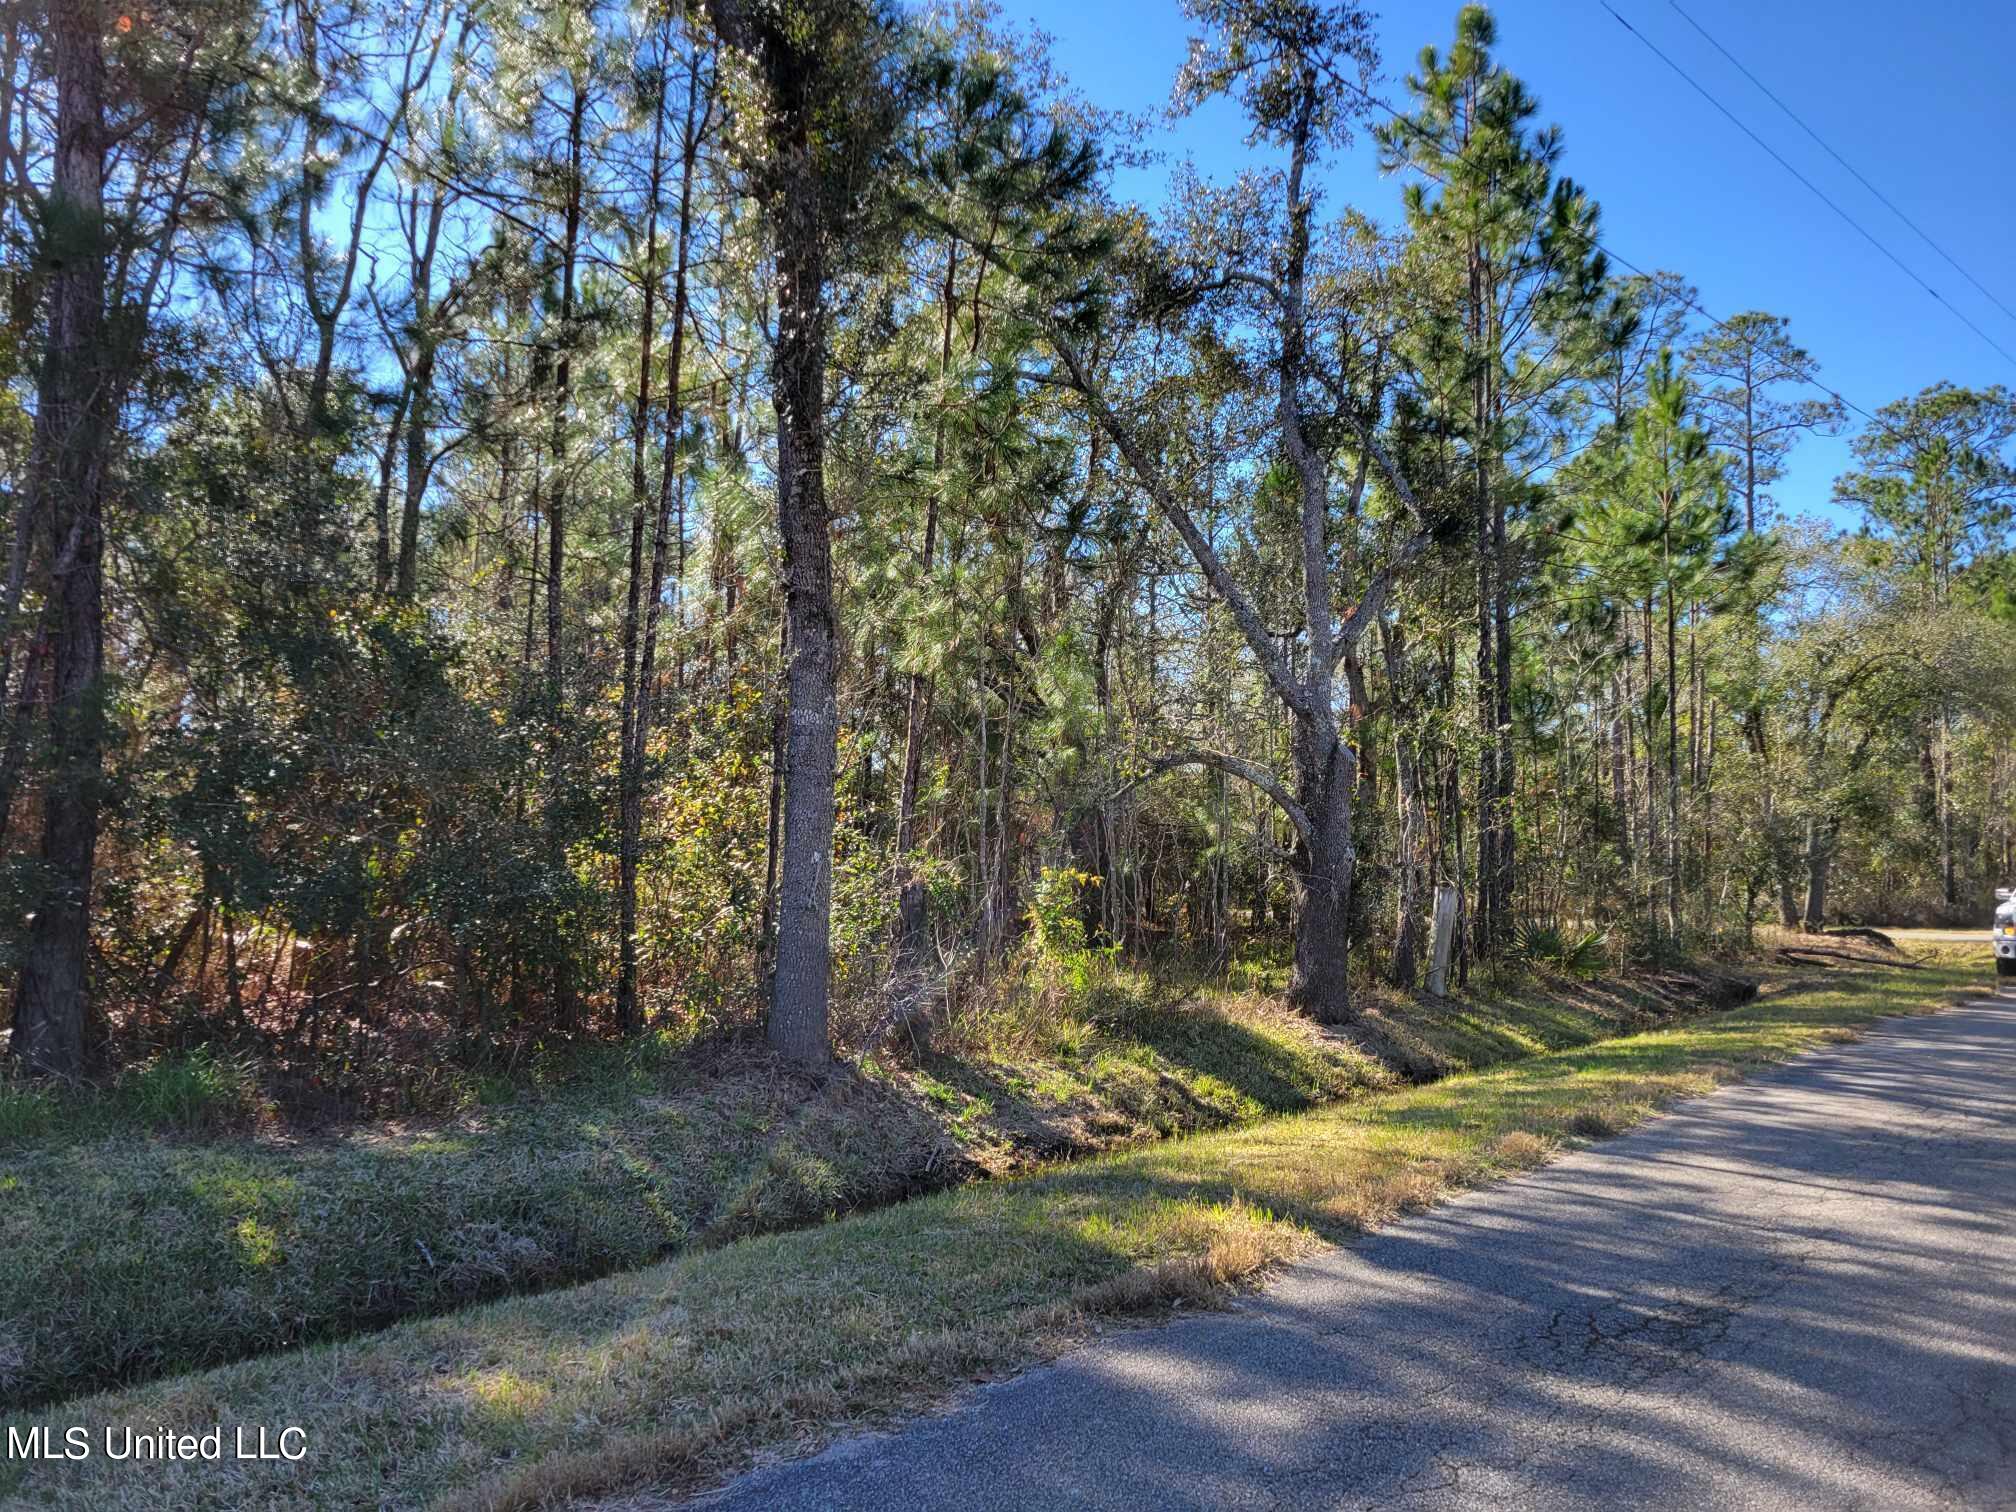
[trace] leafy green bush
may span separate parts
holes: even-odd
[[[1034,886],[1028,918],[1037,943],[1043,952],[1056,958],[1065,958],[1085,950],[1087,941],[1082,909],[1083,895],[1087,889],[1101,886],[1100,878],[1073,867],[1054,868],[1044,867]]]

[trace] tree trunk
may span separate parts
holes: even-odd
[[[655,270],[648,273],[644,293],[644,328],[633,417],[632,510],[629,589],[624,626],[624,659],[619,767],[619,965],[615,1008],[619,1032],[628,1035],[643,1027],[637,1000],[638,964],[637,878],[641,849],[644,771],[654,707],[653,691],[659,618],[673,526],[671,503],[679,488],[678,449],[684,422],[682,384],[693,176],[702,126],[699,120],[701,63],[697,57],[691,61],[682,154],[662,466],[648,570],[645,565],[646,479],[644,452],[650,402],[650,372],[656,288]],[[650,188],[651,219],[647,242],[647,269],[655,269],[658,199],[663,173],[662,147],[664,104],[661,99],[655,130]],[[683,516],[678,525],[683,560]]]
[[[671,571],[674,645],[677,650],[673,681],[675,689],[683,686],[683,644],[678,635],[683,622],[683,583],[687,561],[684,473],[676,464],[687,416],[684,404],[685,341],[691,306],[689,283],[694,184],[698,155],[713,116],[713,76],[708,73],[702,94],[703,60],[695,58],[689,72],[689,90],[684,128],[664,424],[665,465],[661,473],[650,576],[647,585],[638,689],[637,725],[634,740],[641,765],[655,713],[657,690],[656,670],[665,588]]]
[[[1494,595],[1489,470],[1482,436],[1488,408],[1481,362],[1474,383],[1474,421],[1478,434],[1474,444],[1474,479],[1473,522],[1475,534],[1477,611],[1476,695],[1479,732],[1476,819],[1477,849],[1472,938],[1477,954],[1487,958],[1496,953],[1498,920],[1495,913],[1498,783],[1495,726],[1497,709]],[[1473,254],[1471,301],[1473,342],[1481,341],[1481,307],[1480,274]]]
[[[1808,820],[1805,855],[1807,886],[1803,922],[1805,929],[1811,933],[1824,929],[1827,893],[1838,823],[1831,821]]]
[[[1952,794],[1952,722],[1950,709],[1942,704],[1940,722],[1940,745],[1938,763],[1937,784],[1943,901],[1949,910],[1957,906],[1958,899]]]
[[[56,605],[45,600],[40,610],[33,638],[26,649],[7,727],[4,746],[0,746],[0,854],[11,836],[15,803],[25,774],[32,724],[38,704],[49,699],[47,685],[52,620]]]
[[[1745,534],[1756,534],[1756,520],[1757,474],[1756,458],[1757,448],[1754,410],[1756,390],[1750,355],[1746,351],[1744,396],[1745,520]]]
[[[105,317],[105,257],[102,15],[93,3],[54,6],[48,26],[58,95],[53,176],[43,221],[49,261],[47,333],[31,447],[29,484],[50,537],[51,593],[54,604],[50,754],[41,854],[46,888],[34,912],[15,997],[11,1054],[32,1072],[73,1077],[82,1071],[93,874],[103,771],[102,508],[108,448],[116,415],[111,396],[116,379]]]
[[[200,898],[195,904],[161,966],[157,969],[153,979],[150,996],[158,1004],[172,985],[181,961],[200,930],[207,928],[209,906],[207,898]]]
[[[1421,913],[1426,889],[1425,840],[1425,814],[1417,755],[1411,738],[1404,726],[1409,699],[1404,684],[1405,650],[1401,633],[1382,622],[1379,628],[1387,671],[1394,730],[1396,814],[1395,862],[1395,934],[1389,977],[1394,985],[1410,990],[1416,983],[1422,946]]]
[[[778,422],[776,488],[783,566],[787,717],[781,744],[783,793],[776,938],[767,1039],[773,1051],[803,1064],[819,1066],[831,1061],[829,1022],[831,870],[835,807],[838,631],[832,575],[830,526],[823,480],[827,343],[827,252],[837,230],[829,205],[834,183],[821,155],[833,145],[820,97],[826,82],[825,38],[780,29],[738,0],[708,0],[708,10],[723,40],[756,62],[763,87],[761,198],[770,222],[776,319],[771,371],[772,401]]]
[[[1424,819],[1417,764],[1408,738],[1404,734],[1395,737],[1397,803],[1395,935],[1389,977],[1394,985],[1408,990],[1416,985],[1422,944],[1421,915],[1426,888],[1426,869],[1423,862],[1423,839]]]
[[[1309,728],[1307,721],[1297,720],[1298,799],[1310,824],[1300,854],[1303,906],[1296,926],[1293,964],[1288,993],[1291,1001],[1321,1023],[1348,1024],[1353,1016],[1348,973],[1348,924],[1354,865],[1352,810],[1356,760],[1339,738]]]
[[[832,841],[835,821],[837,626],[833,589],[828,510],[824,487],[826,320],[824,245],[818,202],[821,192],[806,123],[801,119],[785,149],[791,157],[775,207],[777,331],[773,362],[773,400],[778,422],[778,518],[784,553],[788,715],[784,746],[784,790],[777,946],[767,1035],[772,1049],[800,1063],[825,1064],[831,1055],[828,1021]]]
[[[587,91],[577,80],[574,86],[569,122],[569,172],[563,236],[559,346],[549,449],[553,466],[548,488],[547,677],[548,718],[550,735],[548,828],[549,862],[557,877],[567,869],[566,843],[560,817],[566,781],[563,760],[566,691],[562,620],[568,492],[567,423],[571,394],[576,269],[582,213],[581,153]],[[555,1021],[564,1031],[575,1028],[578,1015],[570,933],[560,927],[553,942],[552,984]]]
[[[567,448],[567,412],[571,398],[572,348],[574,339],[575,283],[581,213],[581,148],[587,91],[576,82],[569,120],[569,170],[562,245],[561,289],[554,396],[549,445],[552,469],[547,496],[547,583],[546,620],[548,679],[557,717],[563,673],[563,591],[569,486]]]
[[[897,954],[899,968],[914,968],[922,958],[927,926],[924,884],[909,857],[915,845],[916,808],[921,785],[922,750],[931,691],[929,679],[919,670],[909,675],[906,703],[905,743],[899,795],[896,849],[902,870],[899,899]],[[942,312],[939,372],[941,380],[948,369],[954,318],[957,241],[949,241],[941,299]],[[919,562],[920,576],[927,582],[934,566],[940,500],[935,487],[929,498]],[[942,419],[934,437],[933,473],[942,467],[944,437]]]
[[[392,482],[402,441],[404,420],[411,398],[410,384],[403,384],[390,418],[384,445],[382,449],[373,512],[375,586],[380,595],[388,592],[394,580],[393,554],[391,549],[390,500]]]
[[[639,669],[646,561],[646,526],[650,500],[646,459],[658,287],[656,263],[659,212],[664,172],[665,99],[662,84],[654,112],[652,150],[647,195],[647,232],[643,265],[638,361],[631,421],[631,508],[625,612],[623,621],[618,766],[619,963],[615,996],[615,1016],[619,1036],[633,1036],[642,1026],[637,998],[638,946],[637,874],[641,836],[642,802],[638,719]],[[675,464],[670,444],[663,463],[668,472]],[[666,33],[660,30],[660,62]]]
[[[1643,646],[1644,733],[1645,741],[1643,764],[1644,805],[1641,829],[1646,876],[1646,893],[1642,900],[1648,924],[1654,923],[1656,869],[1660,866],[1665,846],[1661,835],[1659,777],[1655,715],[1652,698],[1659,685],[1653,599],[1648,596],[1642,606]]]
[[[454,196],[445,185],[435,184],[423,222],[416,190],[408,232],[408,255],[414,331],[411,357],[405,359],[407,425],[405,494],[403,499],[395,581],[397,598],[410,602],[417,592],[417,555],[420,518],[432,466],[430,451],[433,392],[439,343],[441,310],[433,295],[433,272],[447,210]],[[460,68],[444,102],[447,113],[452,116],[462,91]]]
[[[1512,696],[1512,664],[1513,642],[1510,609],[1512,571],[1507,540],[1505,499],[1494,491],[1492,514],[1494,653],[1493,681],[1496,791],[1493,804],[1492,901],[1494,940],[1500,950],[1510,941],[1516,884],[1515,773]]]
[[[1677,674],[1677,636],[1676,607],[1669,580],[1665,610],[1665,639],[1667,686],[1667,748],[1666,795],[1667,811],[1666,898],[1667,930],[1669,937],[1677,935],[1679,922],[1679,899],[1681,884],[1681,849]]]
[[[1801,910],[1794,877],[1789,869],[1781,868],[1776,870],[1775,878],[1778,909],[1781,926],[1787,929],[1796,929],[1801,921]]]
[[[770,733],[770,778],[767,794],[765,872],[758,931],[765,987],[774,972],[778,880],[788,713],[787,703],[780,698],[775,701]],[[787,615],[779,614],[777,624],[777,662],[780,673],[789,657],[789,628]]]
[[[404,436],[405,474],[394,590],[399,600],[411,602],[417,591],[417,556],[420,519],[430,471],[431,415],[435,358],[431,335],[422,331],[411,365]]]
[[[1626,734],[1630,697],[1626,680],[1628,676],[1628,647],[1624,672],[1613,672],[1611,678],[1611,715],[1608,732],[1610,778],[1620,860],[1627,873],[1633,868],[1632,818],[1628,777],[1629,760]]]

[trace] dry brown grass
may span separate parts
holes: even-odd
[[[1488,1148],[1490,1158],[1510,1169],[1519,1169],[1543,1164],[1554,1153],[1555,1145],[1529,1130],[1513,1130],[1499,1136]]]

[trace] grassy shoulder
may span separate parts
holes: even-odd
[[[1745,1001],[1756,986],[1754,977],[1705,968],[1639,973],[1627,977],[1585,979],[1550,973],[1513,975],[1478,985],[1475,990],[1441,999],[1383,989],[1363,995],[1362,1016],[1350,1031],[1354,1041],[1408,1081],[1425,1082],[1466,1071],[1475,1071],[1537,1054],[1581,1046]]]
[[[1937,958],[1920,970],[1847,969],[1788,984],[1728,1011],[1228,1131],[1086,1160],[1021,1179],[972,1184],[814,1228],[688,1252],[668,1262],[540,1296],[520,1297],[348,1340],[71,1403],[37,1420],[101,1430],[108,1423],[303,1426],[310,1450],[301,1463],[5,1465],[0,1490],[29,1503],[98,1508],[449,1505],[505,1509],[647,1485],[690,1485],[737,1468],[763,1448],[798,1447],[921,1405],[957,1386],[1061,1349],[1108,1318],[1209,1301],[1228,1283],[1468,1186],[1537,1164],[1573,1140],[1629,1127],[1669,1100],[1706,1091],[1755,1067],[1849,1035],[1878,1016],[1932,1010],[1988,977],[1985,950]]]
[[[1387,1079],[1370,1057],[1256,998],[1155,1006],[1146,980],[1110,970],[1085,992],[991,1005],[943,1055],[859,1069],[815,1085],[749,1046],[643,1044],[577,1055],[516,1084],[491,1084],[488,1104],[434,1125],[357,1127],[299,1135],[229,1131],[256,1098],[243,1068],[201,1054],[145,1067],[95,1096],[9,1087],[0,1098],[0,1358],[0,1406],[32,1404],[384,1326],[397,1320],[644,1266],[695,1247],[797,1226],[1038,1161],[1307,1109]]]

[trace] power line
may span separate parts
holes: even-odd
[[[1625,29],[1830,209],[1923,289],[1936,302],[1945,308],[2015,368],[2016,358],[1970,318],[1946,300],[1907,264],[1808,178],[1661,49],[1635,27],[1606,0],[1597,1]]]
[[[1963,266],[1921,227],[1826,141],[1811,126],[1674,0],[1669,0],[1670,6],[1784,113],[1880,202],[1995,306],[2011,319],[2016,321],[2016,312]]]
[[[1810,371],[1802,369],[1795,374],[1797,378],[1831,398],[1837,403],[1861,416],[1871,424],[1891,428],[1875,414],[1812,375]],[[1715,315],[1696,299],[1680,289],[1670,291],[1680,302],[1719,329],[1734,332],[1735,328],[1731,322]],[[1652,275],[1599,242],[1597,246],[1606,256],[1640,277],[1650,279]]]
[[[1462,152],[1447,153],[1442,143],[1394,105],[1354,81],[1332,72],[1332,79],[1390,118],[1398,125],[1434,146],[1455,161],[1470,166]],[[1890,429],[1878,416],[1813,375],[1811,371],[1802,369],[1795,377],[1871,423]],[[1732,323],[1716,315],[1682,289],[1675,288],[1670,291],[1683,305],[1719,329],[1732,332],[1736,330]],[[1607,258],[1642,278],[1650,279],[1652,275],[1599,239],[1591,238],[1589,243]],[[1420,164],[1410,165],[1426,176],[1446,184],[1445,180]]]

